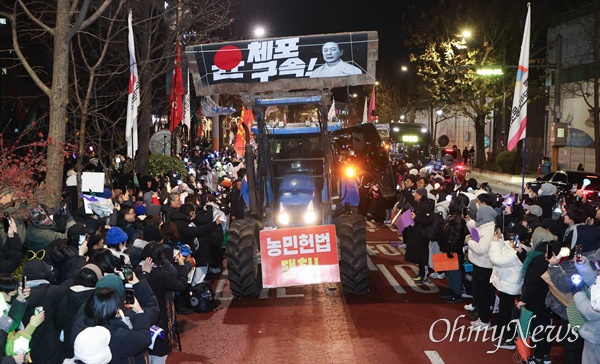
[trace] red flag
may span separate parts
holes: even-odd
[[[373,116],[373,112],[374,112],[376,108],[375,105],[375,88],[373,87],[371,96],[370,101],[368,112],[368,121],[370,122],[374,122],[376,118],[376,117]]]
[[[180,46],[178,43],[176,50],[173,74],[171,86],[171,92],[170,101],[171,105],[170,122],[170,130],[172,134],[175,129],[181,122],[183,118],[183,92],[184,94],[183,81],[181,68],[180,51]]]
[[[244,125],[250,127],[254,118],[252,110],[249,110],[244,107],[238,126],[236,137],[234,143],[234,148],[236,151],[238,156],[240,157],[244,156],[245,152],[246,138],[246,133]]]

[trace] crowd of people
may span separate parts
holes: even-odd
[[[211,153],[194,150],[182,156],[188,175],[135,175],[125,168],[112,170],[112,188],[106,187],[102,193],[83,195],[84,206],[67,183],[64,207],[55,210],[39,203],[32,206],[15,203],[6,195],[1,202],[7,229],[0,229],[0,293],[0,348],[4,363],[82,363],[91,364],[114,363],[165,363],[177,334],[176,314],[199,312],[190,299],[196,287],[208,284],[220,274],[224,257],[227,224],[230,220],[243,219],[246,206],[241,179],[244,175],[244,164],[231,152]],[[93,163],[88,165],[93,171],[98,165]],[[73,177],[74,173],[67,173],[67,180]]]
[[[487,183],[480,184],[473,178],[468,178],[459,170],[446,170],[442,173],[407,168],[401,161],[397,173],[400,194],[390,216],[397,216],[410,210],[413,223],[401,232],[403,244],[406,249],[405,260],[419,266],[419,272],[413,279],[418,284],[426,284],[432,279],[447,279],[447,287],[439,296],[450,304],[463,302],[465,298],[472,298],[472,303],[464,306],[474,330],[480,331],[492,329],[492,316],[496,312],[495,326],[499,348],[513,350],[526,341],[528,337],[520,337],[514,319],[533,313],[529,330],[532,352],[523,362],[550,364],[551,336],[564,346],[565,362],[569,364],[600,363],[600,305],[592,306],[594,298],[590,294],[600,267],[600,211],[583,188],[568,194],[559,192],[556,186],[546,183],[526,188],[523,195],[516,193],[501,195],[493,193]],[[446,254],[448,259],[455,259],[459,262],[457,270],[434,272],[432,258],[433,254]],[[553,325],[559,327],[558,335],[546,335]]]

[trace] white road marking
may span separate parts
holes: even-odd
[[[370,257],[368,255],[367,258],[367,265],[370,271],[376,271],[378,270],[374,263],[372,261]]]
[[[261,291],[259,295],[259,299],[265,299],[269,298],[269,289],[267,288],[262,288]]]
[[[395,290],[398,294],[406,294],[406,292],[401,286],[398,282],[391,274],[385,266],[385,265],[381,264],[377,264],[377,266],[384,276]]]
[[[443,360],[437,351],[425,351],[426,356],[427,356],[432,364],[445,364]]]

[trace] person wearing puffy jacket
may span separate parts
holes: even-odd
[[[600,312],[592,307],[590,300],[584,291],[580,290],[574,294],[574,301],[578,309],[586,320],[577,333],[584,339],[584,344],[582,356],[582,363],[600,363]],[[590,261],[583,256],[575,265],[586,286],[591,287],[596,281],[597,273],[588,262]]]
[[[492,238],[489,251],[489,259],[493,266],[491,278],[491,282],[497,291],[499,299],[499,309],[497,327],[500,328],[500,343],[499,347],[511,350],[515,348],[514,343],[511,342],[515,335],[514,328],[509,324],[512,318],[514,303],[521,291],[523,282],[522,268],[523,264],[517,255],[517,249],[511,241],[505,241],[501,233]]]
[[[496,212],[493,208],[485,204],[481,204],[478,198],[478,208],[475,222],[471,219],[467,217],[467,226],[471,232],[471,235],[467,236],[466,240],[468,247],[468,259],[473,265],[473,298],[475,307],[479,309],[479,317],[476,321],[472,322],[472,326],[478,330],[487,330],[490,326],[490,321],[492,313],[491,308],[494,304],[495,300],[495,291],[490,282],[490,278],[492,273],[492,264],[489,258],[489,250],[492,239],[494,235]],[[480,239],[477,241],[472,238],[473,233],[473,229],[476,229]]]

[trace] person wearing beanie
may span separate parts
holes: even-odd
[[[110,288],[114,290],[119,296],[119,297],[123,297],[125,292],[125,288],[122,279],[118,275],[114,274],[107,274],[97,281],[95,288],[97,290],[103,288]]]
[[[68,214],[63,217],[67,219],[66,227],[64,231],[59,231],[58,227],[50,217],[51,215],[47,206],[43,205],[37,205],[30,211],[29,218],[31,224],[26,229],[25,244],[28,250],[36,252],[43,249],[56,239],[68,239],[66,232],[75,222],[72,217]]]
[[[159,216],[161,213],[161,209],[160,205],[156,204],[151,204],[153,205],[148,205],[146,208],[146,216]]]
[[[479,311],[479,318],[470,325],[476,330],[487,330],[490,326],[490,321],[492,313],[491,309],[495,302],[495,290],[490,281],[493,266],[490,261],[489,254],[490,245],[495,233],[495,221],[497,214],[493,208],[485,204],[481,204],[478,196],[476,219],[474,222],[468,215],[464,218],[467,220],[467,226],[471,234],[466,237],[465,241],[468,246],[468,259],[473,265],[473,304]]]
[[[134,208],[135,215],[136,214],[137,219],[143,219],[144,216],[145,218],[146,210],[147,210],[146,206],[142,205],[140,205]]]
[[[557,195],[557,188],[555,185],[548,183],[543,183],[539,189],[537,198],[535,199],[536,205],[539,205],[543,211],[542,220],[548,218],[552,217],[552,211],[558,200]]]
[[[142,219],[138,219],[136,214],[136,210],[132,207],[126,206],[128,207],[122,207],[118,213],[118,217],[116,226],[122,229],[128,237],[127,242],[130,244],[137,238],[142,235],[141,231],[143,224]],[[145,207],[138,207],[139,212],[145,213]],[[143,208],[143,211],[140,209]]]
[[[416,190],[414,198],[412,218],[414,221],[414,225],[407,228],[403,231],[403,241],[407,244],[405,260],[419,266],[419,273],[413,278],[417,284],[428,283],[427,274],[427,269],[429,254],[429,239],[423,234],[426,227],[433,223],[434,215],[434,202],[427,197],[427,191],[424,187]]]
[[[92,327],[89,327],[84,330],[76,337],[74,345],[74,357],[71,359],[66,359],[62,364],[76,364],[80,363],[87,364],[109,364],[112,359],[112,354],[109,345],[111,338],[110,331],[104,327],[100,326],[96,326]]]
[[[129,255],[125,253],[128,237],[122,229],[118,227],[111,227],[106,234],[105,243],[107,247],[110,251],[117,259],[125,264],[130,264],[130,259]]]

